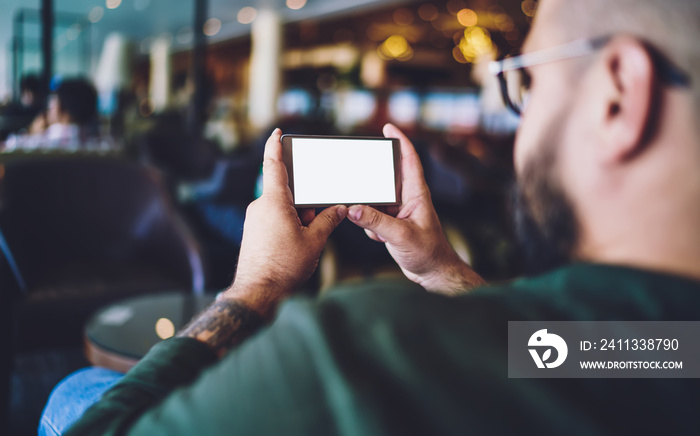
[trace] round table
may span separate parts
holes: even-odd
[[[126,372],[133,366],[157,343],[174,335],[191,320],[193,316],[205,309],[215,298],[215,294],[207,294],[200,296],[180,292],[141,296],[127,299],[103,308],[90,318],[86,326],[85,333],[86,356],[91,364],[122,372]]]

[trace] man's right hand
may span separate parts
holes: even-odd
[[[400,130],[388,123],[383,130],[385,137],[399,138],[401,144],[402,196],[402,204],[395,218],[368,206],[353,206],[349,209],[348,218],[357,225],[365,229],[368,236],[377,241],[385,243],[389,252],[401,268],[407,278],[419,284],[429,291],[452,295],[467,291],[486,282],[459,258],[446,239],[436,212],[432,204],[431,197],[419,158],[412,144]]]

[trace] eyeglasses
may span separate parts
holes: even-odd
[[[578,40],[565,44],[489,63],[489,72],[498,77],[501,91],[504,102],[515,114],[521,115],[529,98],[531,82],[530,76],[526,69],[534,66],[582,57],[592,54],[603,47],[611,40],[613,36],[605,36],[595,38]],[[660,53],[652,48],[647,46],[651,54],[661,80],[665,83],[672,86],[689,87],[691,83],[691,79],[687,74],[676,67]]]

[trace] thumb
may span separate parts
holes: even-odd
[[[324,240],[327,240],[330,235],[348,214],[348,208],[343,205],[327,208],[317,215],[308,226],[310,230]]]
[[[366,230],[373,232],[380,239],[390,243],[399,240],[404,231],[403,226],[406,224],[399,220],[370,207],[357,205],[351,207],[348,213],[348,217],[352,222]]]

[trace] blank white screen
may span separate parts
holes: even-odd
[[[292,138],[292,153],[295,203],[299,205],[332,204],[392,203],[396,201],[393,151],[391,140],[368,140],[309,138]]]

